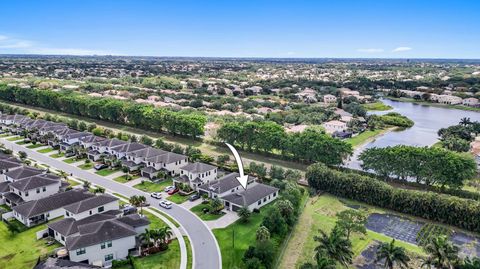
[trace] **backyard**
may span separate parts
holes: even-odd
[[[355,148],[364,144],[370,140],[375,138],[375,137],[380,135],[390,130],[388,129],[376,129],[374,130],[367,130],[361,133],[354,137],[346,139],[345,142],[351,144],[353,148]]]
[[[0,268],[5,269],[33,268],[36,263],[39,256],[47,253],[60,246],[58,243],[47,247],[44,240],[36,240],[36,232],[45,229],[47,225],[41,225],[22,232],[14,236],[11,235],[5,223],[1,221],[0,226],[0,242],[3,242],[0,245]]]

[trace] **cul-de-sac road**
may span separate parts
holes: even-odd
[[[221,254],[215,237],[208,227],[195,215],[187,209],[174,204],[172,208],[167,210],[158,206],[158,200],[151,198],[149,194],[139,190],[105,178],[96,174],[83,170],[75,166],[53,158],[28,148],[24,147],[6,139],[0,138],[0,142],[4,143],[5,147],[16,152],[21,151],[27,152],[28,157],[57,169],[73,174],[73,176],[89,181],[95,185],[99,185],[113,192],[129,197],[135,195],[142,195],[146,197],[151,206],[156,208],[172,216],[175,220],[179,222],[188,235],[192,246],[193,259],[194,263],[193,266],[196,269],[214,269],[222,267],[221,260]]]

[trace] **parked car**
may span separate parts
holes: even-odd
[[[94,165],[94,169],[99,170],[100,170],[104,169],[108,167],[108,165],[102,163],[98,163]]]
[[[172,208],[172,202],[164,200],[163,200],[159,203],[159,207],[160,206],[164,208],[168,209]]]
[[[164,191],[167,192],[171,191],[171,190],[175,189],[175,186],[169,186],[165,187]]]
[[[66,152],[65,155],[65,157],[69,158],[67,157],[71,157],[75,156],[75,153],[73,152]]]
[[[137,208],[135,206],[129,205],[125,205],[122,209],[124,215],[132,214],[137,212]]]
[[[153,192],[152,194],[151,192],[151,197],[157,199],[161,199],[161,193],[157,192]]]
[[[190,201],[194,201],[199,199],[201,197],[199,193],[194,193],[196,194],[191,195],[189,198]]]
[[[173,188],[175,189],[172,189],[166,193],[170,194],[168,195],[172,195],[178,192],[180,190],[177,188]]]

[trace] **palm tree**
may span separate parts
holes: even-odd
[[[143,243],[147,245],[147,247],[149,247],[152,241],[153,235],[152,230],[146,229],[145,228],[145,232],[141,234],[140,239],[142,242]]]
[[[172,232],[170,227],[169,226],[165,226],[159,229],[158,230],[160,237],[160,244],[164,247],[165,247],[173,235],[173,232]]]
[[[422,261],[421,268],[430,269],[434,268],[433,267],[433,263],[434,263],[431,257],[429,256],[427,257],[422,259]]]
[[[433,265],[437,268],[446,269],[450,269],[454,268],[454,264],[458,261],[458,254],[459,248],[453,244],[448,240],[447,236],[440,236],[432,239],[424,248],[429,255],[433,262]]]
[[[60,177],[64,179],[66,182],[68,178],[68,176],[69,174],[62,170],[60,170],[59,173]]]
[[[239,209],[238,213],[237,213],[240,218],[241,221],[245,223],[248,222],[250,215],[251,217],[251,212],[248,207],[246,207],[244,206]]]
[[[83,183],[83,187],[86,191],[87,190],[90,188],[91,184],[89,181],[84,180]]]
[[[336,227],[335,227],[328,236],[323,230],[319,230],[321,236],[315,236],[314,240],[320,243],[315,249],[316,253],[316,258],[318,259],[325,256],[330,259],[338,262],[347,268],[352,261],[353,255],[353,251],[351,250],[352,244],[346,237],[345,233]]]
[[[262,226],[259,227],[256,232],[256,240],[260,242],[264,242],[269,240],[270,238],[270,233],[268,228],[262,225]]]
[[[133,205],[137,207],[140,207],[140,213],[144,212],[143,211],[143,206],[146,201],[146,200],[145,196],[137,195],[135,195],[130,197],[129,202]]]
[[[384,260],[384,268],[389,269],[393,269],[396,264],[400,268],[408,268],[408,262],[410,259],[406,253],[404,247],[399,247],[395,245],[395,238],[389,243],[382,243],[377,252],[377,256],[376,261]]]
[[[464,117],[460,120],[460,125],[466,126],[470,124],[471,124],[471,122],[470,118]]]
[[[105,193],[105,188],[101,187],[102,186],[97,186],[93,191],[94,194],[101,194]]]
[[[216,198],[212,200],[211,199],[210,206],[212,211],[216,213],[217,212],[220,210],[223,205],[223,204],[220,199]]]
[[[325,257],[317,257],[317,264],[316,269],[334,269],[336,268],[335,263],[336,262],[332,260]]]

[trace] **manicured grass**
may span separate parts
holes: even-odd
[[[269,204],[261,209],[260,213],[252,213],[252,214],[248,223],[243,223],[238,221],[225,228],[212,230],[216,238],[220,248],[222,257],[222,268],[243,268],[244,266],[242,259],[244,253],[250,245],[254,244],[256,240],[256,231],[261,224],[267,211],[266,208],[270,206]],[[273,236],[272,240],[275,244],[277,240]],[[233,248],[233,234],[235,239],[235,244]]]
[[[166,218],[178,228],[179,226],[180,228],[180,224],[167,214],[153,207],[150,207],[152,208],[148,208],[160,214]]]
[[[49,155],[50,157],[55,158],[59,158],[64,157],[64,153],[57,153],[59,152]]]
[[[13,136],[15,137],[11,137],[6,140],[11,141],[17,141],[25,138],[18,136]]]
[[[336,197],[328,194],[321,195],[323,196],[310,198],[305,207],[294,230],[291,238],[284,254],[279,268],[298,268],[303,262],[313,262],[314,248],[319,244],[313,240],[314,236],[319,234],[318,229],[328,232],[334,227],[336,220],[336,214],[349,208]],[[351,234],[352,248],[354,252],[354,257],[358,256],[373,240],[385,242],[389,242],[393,239],[385,235],[367,230],[367,235],[355,234]],[[409,251],[418,254],[424,254],[421,248],[412,244],[407,243],[400,240],[396,240],[397,245],[404,247]],[[350,204],[357,204],[362,206],[368,208],[369,213],[377,212],[384,213],[381,209],[370,207],[353,201],[345,200]]]
[[[76,181],[69,179],[67,181],[70,185],[72,187],[79,185],[80,185],[80,183]]]
[[[2,205],[0,205],[0,208],[2,208],[7,211],[11,211],[11,209],[8,205],[4,204]]]
[[[96,172],[94,172],[98,175],[103,176],[107,176],[112,174],[118,171],[119,171],[121,170],[117,168],[115,169],[106,168],[101,170],[100,170]]]
[[[14,142],[19,145],[23,145],[27,144],[23,139],[22,141]]]
[[[43,240],[36,240],[36,232],[45,229],[46,225],[37,226],[22,232],[16,235],[12,236],[9,231],[5,223],[1,221],[0,226],[0,245],[0,268],[5,269],[33,268],[35,265],[39,256],[48,253],[61,245],[57,243],[51,246],[46,246],[45,241]]]
[[[84,160],[82,159],[77,159],[76,157],[73,157],[63,160],[64,162],[70,164],[78,162]]]
[[[370,139],[383,133],[387,131],[386,129],[377,129],[375,130],[367,130],[361,133],[354,137],[346,139],[345,142],[346,142],[352,145],[354,148],[359,146],[365,143]]]
[[[2,134],[1,133],[0,138],[8,137],[12,135],[8,133],[4,133],[6,134]]]
[[[160,181],[157,183],[152,182],[147,180],[134,186],[134,188],[141,190],[145,192],[150,192],[148,193],[157,192],[163,192],[165,187],[174,185],[173,184],[173,180],[172,179],[168,179],[166,180]]]
[[[179,243],[177,239],[175,239],[169,244],[169,248],[165,251],[144,257],[138,258],[134,258],[134,264],[136,269],[162,269],[179,268],[180,266],[181,255],[180,250]]]
[[[49,147],[47,148],[46,148],[38,150],[39,153],[49,153],[55,150]]]
[[[37,144],[33,144],[26,147],[28,148],[31,149],[40,148],[38,147],[42,147],[45,145],[38,143]]]
[[[132,180],[136,179],[140,177],[140,175],[130,175],[130,180],[128,180],[126,179],[126,175],[124,175],[114,178],[114,181],[121,183],[125,183]]]
[[[364,104],[362,105],[366,110],[373,111],[385,111],[393,109],[392,107],[383,103],[384,102],[376,101],[378,102]]]
[[[183,236],[186,245],[187,251],[187,269],[192,269],[193,267],[193,262],[192,251],[191,244],[188,237],[187,236]]]
[[[93,168],[94,164],[95,163],[84,163],[84,164],[77,166],[83,170],[88,170]]]
[[[174,203],[179,204],[186,202],[188,200],[189,196],[185,196],[178,194],[180,193],[176,193],[173,195],[169,195],[166,199]],[[169,194],[165,194],[167,195]]]
[[[205,208],[209,208],[209,205],[207,204],[200,204],[191,208],[190,210],[193,212],[203,220],[206,221],[214,220],[218,219],[224,215],[225,214],[217,214],[203,213],[203,209]]]

